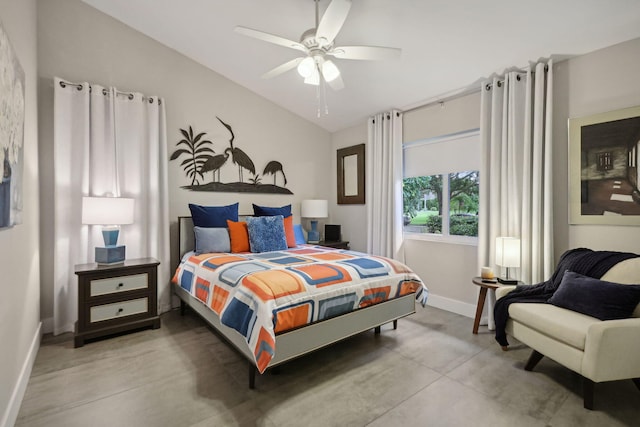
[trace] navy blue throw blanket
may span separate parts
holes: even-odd
[[[520,285],[503,297],[497,300],[494,309],[495,329],[495,339],[501,346],[505,347],[509,345],[505,330],[507,321],[509,317],[508,311],[510,303],[546,303],[560,285],[564,274],[567,270],[598,279],[602,277],[609,269],[619,262],[640,256],[636,254],[610,251],[595,251],[584,248],[579,248],[566,251],[561,257],[555,271],[549,280],[533,285]]]

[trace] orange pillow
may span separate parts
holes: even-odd
[[[284,228],[286,237],[287,245],[290,248],[295,247],[297,246],[296,242],[294,229],[293,224],[293,217],[294,216],[290,215],[288,217],[284,218]]]
[[[227,224],[229,231],[231,251],[233,253],[246,252],[250,252],[250,245],[249,241],[248,230],[246,222],[235,222],[227,219]]]

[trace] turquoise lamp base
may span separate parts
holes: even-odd
[[[110,265],[114,264],[123,263],[125,259],[125,246],[124,245],[120,246],[95,247],[95,262],[101,265]]]
[[[125,245],[118,246],[117,244],[120,228],[117,226],[104,226],[102,232],[105,247],[95,247],[95,262],[101,265],[107,265],[123,263],[125,259]]]
[[[318,221],[314,220],[310,221],[311,225],[311,229],[308,233],[308,240],[307,238],[308,243],[319,243],[320,239],[319,232],[317,228]]]

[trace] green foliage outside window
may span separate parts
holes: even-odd
[[[444,195],[443,174],[417,177],[405,178],[403,182],[403,211],[406,231],[436,234],[442,234],[443,200]],[[468,236],[478,236],[478,231],[479,190],[478,177],[478,171],[468,171],[448,174],[449,235]]]

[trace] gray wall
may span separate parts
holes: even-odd
[[[640,226],[568,225],[568,141],[567,122],[569,118],[581,117],[640,105],[640,80],[637,73],[640,68],[640,39],[635,39],[565,61],[557,64],[554,71],[554,153],[554,177],[555,183],[554,208],[555,252],[557,257],[567,248],[582,247],[640,252]]]
[[[195,131],[204,131],[214,143],[214,148],[218,154],[228,145],[229,135],[217,120],[216,115],[232,126],[235,134],[234,145],[240,147],[251,157],[260,173],[269,160],[278,160],[283,164],[289,188],[295,195],[280,195],[192,192],[179,187],[190,183],[177,160],[169,163],[169,187],[172,251],[171,272],[177,263],[177,251],[174,247],[177,239],[177,216],[189,214],[188,203],[218,205],[240,202],[240,213],[252,213],[251,203],[274,206],[293,204],[294,222],[299,222],[300,200],[307,198],[329,198],[331,180],[327,176],[331,163],[331,140],[328,132],[255,94],[78,0],[40,1],[38,3],[40,110],[42,174],[41,184],[45,194],[52,194],[52,129],[53,77],[117,86],[119,90],[138,91],[150,95],[157,95],[165,99],[167,114],[168,152],[172,154],[181,136],[178,129],[192,125]],[[53,315],[51,262],[44,262],[42,280],[42,316],[45,320]],[[53,224],[43,211],[43,251],[52,252]],[[237,168],[229,163],[223,168],[222,181],[237,180]],[[274,179],[268,176],[262,178],[265,183]]]
[[[39,252],[38,152],[37,101],[36,0],[0,0],[0,19],[25,73],[24,173],[23,178],[23,223],[10,228],[0,230],[0,281],[2,292],[0,299],[0,373],[0,425],[13,425],[40,340],[40,323],[39,302],[40,298],[39,275]]]
[[[578,247],[640,252],[640,226],[568,225],[568,119],[640,105],[640,81],[637,77],[637,71],[640,67],[640,38],[554,64],[553,133],[554,221],[554,244],[556,261],[566,249]],[[473,315],[477,290],[470,283],[470,278],[478,273],[477,247],[422,241],[405,241],[405,255],[407,263],[421,275],[429,286],[434,304],[463,314]],[[479,122],[479,93],[447,103],[405,113],[403,121],[405,142],[477,127]],[[331,216],[346,224],[355,248],[366,247],[366,211],[363,204],[355,208],[334,205]],[[366,126],[362,125],[336,132],[332,136],[333,150],[367,140]],[[356,227],[351,228],[354,217],[361,218]]]
[[[421,276],[430,290],[430,304],[469,316],[474,314],[477,289],[471,285],[470,278],[477,275],[477,247],[472,245],[462,245],[422,240],[406,240],[403,245],[405,262]],[[405,113],[403,117],[403,135],[406,142],[418,140],[478,128],[480,97],[479,92],[441,104],[437,104],[421,108]],[[333,221],[342,225],[344,237],[351,241],[352,249],[366,251],[366,205],[336,205],[336,184],[333,188],[331,215]],[[332,134],[333,157],[338,148],[367,142],[367,127],[364,123]],[[334,171],[336,161],[334,157],[332,161]]]

